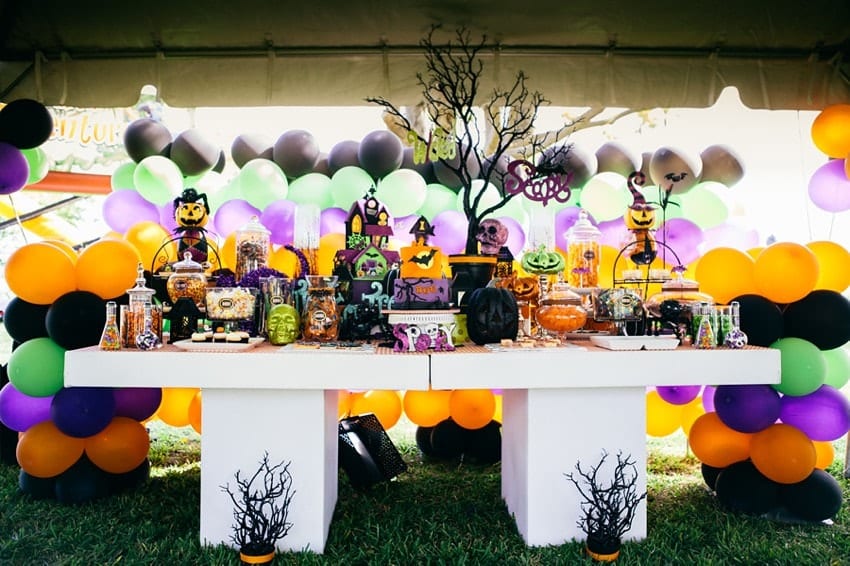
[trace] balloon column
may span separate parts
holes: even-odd
[[[850,104],[836,104],[826,108],[817,115],[811,127],[811,137],[817,148],[831,159],[816,170],[809,181],[808,192],[810,199],[814,205],[823,210],[834,213],[850,210]]]
[[[715,248],[700,259],[696,273],[702,287],[723,304],[734,300],[741,304],[741,327],[752,345],[779,349],[781,357],[781,382],[774,385],[728,385],[702,390],[685,387],[659,387],[647,394],[647,428],[650,435],[665,436],[680,427],[687,433],[690,447],[702,463],[707,484],[716,491],[718,500],[729,509],[753,514],[782,513],[797,520],[820,521],[835,516],[843,500],[838,482],[824,470],[834,459],[832,443],[850,431],[850,402],[840,390],[850,380],[850,358],[843,346],[850,340],[850,301],[842,294],[850,283],[850,253],[836,243],[823,241],[803,245],[785,242],[776,243],[755,254],[755,258],[731,248]]]

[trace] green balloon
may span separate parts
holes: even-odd
[[[261,210],[274,201],[287,198],[289,186],[286,176],[280,167],[273,161],[261,158],[256,158],[246,163],[242,168],[237,176],[242,194],[250,204]]]
[[[718,182],[707,182],[698,184],[688,191],[680,195],[682,212],[683,217],[693,222],[703,229],[711,228],[724,223],[729,215],[729,206],[723,193],[728,192],[728,188]]]
[[[806,340],[794,337],[786,337],[776,341],[769,347],[779,349],[781,353],[781,382],[771,386],[782,394],[793,396],[802,396],[814,392],[824,383],[827,367],[823,354],[817,346]]]
[[[236,199],[244,199],[238,179],[234,178],[227,184],[222,187],[218,190],[212,193],[206,193],[208,198],[208,202],[209,203],[211,215],[225,202]]]
[[[658,207],[656,211],[657,224],[660,225],[663,221],[670,220],[674,218],[683,218],[684,214],[682,204],[682,195],[678,194],[672,194],[668,195],[656,185],[647,185],[638,189],[648,203],[656,205]],[[666,209],[662,207],[663,201],[666,197],[667,203]]]
[[[410,215],[416,212],[420,206],[424,203],[426,195],[426,182],[418,172],[411,169],[399,169],[388,174],[379,182],[375,196],[384,204],[391,215],[395,217],[401,217]]]
[[[51,339],[46,337],[40,337],[25,341],[13,351],[8,361],[8,374],[10,382],[22,393],[34,397],[46,397],[54,394],[64,387],[64,358],[65,350]]]
[[[116,168],[111,177],[111,187],[113,190],[126,189],[135,189],[134,174],[137,164],[131,161],[132,162],[125,163]]]
[[[173,198],[181,192],[183,187],[183,176],[178,166],[168,158],[161,156],[151,156],[144,159],[137,165],[133,175],[135,188],[146,200],[160,206],[171,202]]]
[[[842,346],[831,350],[821,351],[826,363],[826,371],[824,383],[841,390],[850,380],[850,356]]]
[[[315,204],[322,210],[333,207],[333,200],[331,192],[331,179],[326,175],[319,173],[308,173],[292,181],[289,187],[288,199],[298,204]]]
[[[50,166],[50,160],[45,151],[39,147],[29,149],[24,149],[20,150],[28,163],[29,167],[29,174],[27,184],[34,184],[40,182],[48,174]]]
[[[332,196],[333,206],[347,210],[349,210],[354,202],[362,198],[374,185],[374,181],[369,173],[359,167],[353,166],[345,166],[336,171],[333,175],[331,179],[330,191]]]
[[[446,186],[436,183],[426,185],[426,193],[424,201],[417,210],[417,214],[426,217],[430,222],[441,212],[454,209],[457,198],[456,193]]]

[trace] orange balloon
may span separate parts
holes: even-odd
[[[764,249],[764,247],[755,247],[747,250],[747,253],[755,260],[758,256]]]
[[[316,270],[317,269],[319,275],[329,275],[333,273],[334,264],[334,257],[338,251],[345,248],[345,234],[329,233],[320,238]]]
[[[76,264],[76,282],[79,290],[92,292],[103,299],[111,299],[123,295],[127,289],[133,287],[137,276],[137,270],[140,259],[139,253],[133,245],[126,241],[114,240],[100,240],[87,247],[80,255]]]
[[[49,240],[44,240],[44,242],[58,247],[64,251],[72,261],[75,264],[78,257],[77,252],[72,245],[62,240],[52,239],[47,239]]]
[[[496,404],[494,395],[490,389],[461,389],[452,391],[449,400],[449,409],[451,418],[461,427],[472,430],[482,428],[491,422],[495,413]]]
[[[817,459],[815,446],[805,433],[793,426],[781,423],[776,423],[753,435],[750,454],[751,459],[756,468],[767,478],[782,484],[790,484],[797,483],[807,478],[814,469]]]
[[[701,257],[695,271],[696,279],[699,283],[701,291],[713,297],[716,303],[725,304],[738,296],[754,292],[755,287],[754,276],[754,261],[747,253],[733,248],[719,247],[710,250]]]
[[[824,470],[831,465],[835,458],[835,449],[831,441],[813,441],[816,453],[816,458],[815,467]]]
[[[202,393],[200,388],[193,397],[189,404],[188,411],[188,417],[189,423],[196,432],[200,434],[202,433]]]
[[[61,296],[76,289],[75,267],[73,261],[63,249],[52,244],[41,242],[37,242],[22,246],[10,254],[5,267],[5,275],[8,288],[19,298],[30,303],[42,305],[51,304]]]
[[[681,427],[685,435],[689,435],[694,422],[706,412],[700,396],[688,403],[682,406],[681,423]]]
[[[409,390],[404,393],[403,404],[404,411],[410,421],[419,426],[426,427],[433,427],[450,416],[449,408],[450,390],[431,390],[425,391]]]
[[[646,428],[648,436],[661,437],[669,435],[676,431],[681,426],[681,417],[683,405],[677,405],[669,403],[662,398],[656,390],[647,391],[646,398]]]
[[[62,433],[49,419],[34,425],[29,428],[19,436],[16,452],[17,461],[23,470],[30,475],[41,478],[47,478],[54,477],[64,472],[80,459],[83,453],[86,439],[72,437]]]
[[[185,426],[190,424],[189,415],[189,407],[199,388],[163,388],[161,402],[156,414],[163,422],[172,426],[179,427]]]
[[[291,251],[282,246],[272,251],[269,256],[268,262],[268,266],[290,277],[296,277],[299,268],[297,256]]]
[[[90,460],[99,468],[110,473],[126,473],[141,465],[147,457],[150,445],[149,436],[144,426],[134,419],[127,417],[115,417],[106,428],[97,434],[85,439],[85,451]]]
[[[781,304],[794,302],[806,296],[814,287],[819,277],[819,268],[817,256],[808,247],[792,242],[780,242],[771,245],[764,249],[755,260],[754,273],[756,292],[771,301]]]
[[[234,231],[226,237],[219,250],[220,257],[223,268],[226,268],[235,271],[236,267],[236,235]]]
[[[850,151],[850,137],[848,133],[850,129],[850,104],[834,104],[823,109],[814,120],[811,129],[812,140],[818,149],[830,157],[837,158],[844,158]]]
[[[344,418],[350,415],[351,401],[352,395],[350,391],[346,390],[338,390],[338,418]]]
[[[372,390],[364,392],[352,394],[351,405],[351,415],[359,415],[373,413],[381,424],[384,430],[388,430],[394,426],[400,418],[402,413],[402,403],[401,398],[398,392],[393,390]]]
[[[141,221],[130,226],[124,235],[124,239],[133,245],[137,250],[144,268],[154,272],[168,263],[183,258],[178,258],[176,242],[168,242],[173,237],[160,224],[152,221]]]
[[[818,278],[813,289],[831,290],[841,294],[850,284],[850,252],[841,245],[831,241],[814,241],[805,245],[817,256],[819,267]]]
[[[495,409],[493,419],[501,424],[503,423],[503,395],[499,394],[494,394],[495,402]]]
[[[691,427],[688,438],[689,444],[695,456],[702,462],[710,466],[721,468],[728,466],[736,462],[746,460],[750,454],[750,443],[753,435],[736,431],[725,425],[720,419],[715,412],[708,412],[697,418]]]
[[[614,275],[614,266],[619,250],[613,246],[601,245],[600,250],[598,285],[601,288],[611,288],[615,285],[613,283]]]

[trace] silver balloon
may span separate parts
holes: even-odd
[[[729,147],[721,145],[713,145],[704,149],[700,155],[702,162],[702,170],[701,181],[715,181],[730,187],[742,179],[744,174],[744,167],[739,157]]]
[[[699,182],[701,173],[701,163],[691,158],[683,151],[667,147],[661,147],[654,152],[650,162],[650,176],[654,184],[658,185],[666,191],[673,194],[680,194],[688,191]]]

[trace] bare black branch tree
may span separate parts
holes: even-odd
[[[610,480],[605,484],[600,477],[600,471],[609,455],[604,451],[599,463],[583,471],[580,461],[576,463],[576,473],[564,473],[565,477],[574,484],[582,498],[582,517],[576,524],[587,536],[589,541],[592,539],[604,545],[616,544],[618,548],[622,536],[631,528],[638,506],[647,496],[646,490],[639,495],[637,487],[638,474],[634,459],[629,455],[618,452],[617,461]]]
[[[481,94],[484,65],[481,57],[487,37],[475,43],[465,27],[456,31],[453,39],[445,43],[435,41],[436,25],[420,43],[424,51],[426,72],[417,74],[417,80],[422,89],[423,100],[422,109],[430,123],[453,135],[457,147],[455,158],[439,160],[458,179],[464,195],[463,210],[469,222],[465,250],[470,255],[478,252],[477,233],[481,220],[504,206],[520,193],[506,193],[503,186],[507,163],[517,158],[537,163],[537,171],[531,178],[565,173],[569,143],[549,148],[555,141],[563,139],[567,123],[559,130],[536,134],[534,126],[540,108],[550,102],[539,92],[528,90],[526,75],[520,70],[509,87],[497,86],[486,97]],[[409,114],[382,97],[373,97],[366,100],[384,107],[388,124],[395,132],[413,132],[422,143],[427,141],[420,125],[413,122]],[[472,183],[478,179],[492,184],[500,191],[501,199],[489,207],[481,203],[485,190],[474,191]]]
[[[289,508],[295,492],[292,488],[293,479],[289,469],[291,462],[281,462],[271,466],[267,451],[263,457],[257,470],[249,477],[243,477],[238,470],[235,475],[235,490],[231,490],[230,483],[221,487],[222,491],[226,492],[232,500],[234,521],[232,528],[231,540],[242,552],[260,555],[274,552],[276,542],[287,535],[293,524],[288,521]]]

